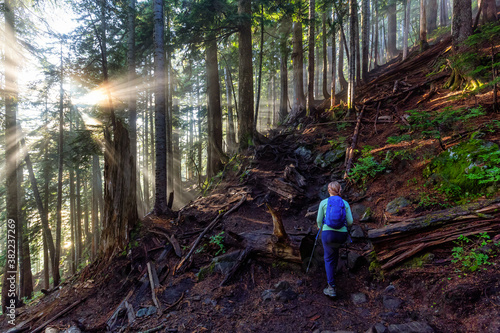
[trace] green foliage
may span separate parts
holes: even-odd
[[[329,140],[328,143],[330,144],[331,148],[337,148],[344,145],[346,141],[346,137],[344,136],[340,136],[335,139]]]
[[[491,249],[487,250],[482,250],[480,249],[490,243],[491,243],[490,236],[485,232],[470,238],[461,234],[454,243],[457,245],[452,250],[453,263],[461,263],[461,269],[466,272],[474,272],[481,268],[486,270],[485,265],[489,265],[493,264],[487,260],[491,257],[487,254],[491,252]]]
[[[453,109],[453,107],[449,106],[440,111],[429,112],[418,110],[411,110],[407,111],[410,115],[409,121],[410,125],[409,131],[420,131],[424,138],[440,138],[443,132],[446,132],[454,128],[457,122],[466,122],[471,119],[485,115],[486,111],[480,105],[473,108],[463,108]]]
[[[22,300],[25,305],[29,305],[31,304],[37,300],[43,297],[44,295],[41,291],[37,291],[33,293],[31,298],[26,297],[22,297]]]
[[[369,179],[375,177],[379,173],[383,172],[386,168],[385,164],[381,164],[376,161],[373,156],[360,157],[357,162],[351,170],[349,177],[352,182],[359,184],[364,188],[366,187],[366,184]]]
[[[219,233],[219,234],[211,236],[209,242],[209,244],[213,245],[217,247],[218,247],[218,251],[215,254],[216,257],[220,252],[225,253],[226,251],[224,243],[224,231],[223,231]]]
[[[388,144],[397,144],[406,141],[411,141],[412,139],[410,135],[408,134],[404,134],[400,136],[389,136],[386,142]]]
[[[338,131],[341,131],[351,126],[351,124],[346,122],[340,123],[340,122],[336,124],[336,127]]]
[[[424,176],[429,177],[434,174],[434,178],[437,182],[436,189],[440,192],[446,195],[449,199],[456,200],[468,198],[477,195],[485,194],[487,188],[483,185],[487,184],[496,185],[500,179],[500,170],[498,166],[500,162],[500,151],[498,145],[474,138],[455,146],[442,153],[431,162],[424,171]]]

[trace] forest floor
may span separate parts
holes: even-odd
[[[21,308],[16,320],[31,332],[56,316],[47,326],[62,330],[77,326],[83,332],[104,332],[111,326],[115,332],[346,332],[500,332],[500,259],[492,254],[486,269],[480,269],[473,273],[464,273],[459,263],[452,263],[452,243],[429,249],[421,260],[383,272],[371,265],[371,244],[365,236],[368,231],[405,218],[424,215],[452,204],[438,191],[426,186],[428,180],[422,174],[430,159],[458,142],[456,133],[469,133],[491,121],[500,121],[500,114],[492,112],[492,91],[467,96],[442,88],[451,71],[436,71],[450,44],[447,38],[423,54],[412,53],[406,62],[397,59],[371,73],[372,80],[359,88],[358,103],[366,106],[359,131],[357,156],[368,152],[381,158],[388,151],[412,151],[410,158],[395,158],[389,170],[367,180],[365,184],[345,183],[344,197],[351,205],[360,235],[341,252],[338,274],[338,296],[333,300],[322,294],[327,280],[322,262],[315,259],[308,273],[302,265],[254,255],[249,258],[226,285],[220,286],[227,269],[221,263],[202,278],[197,275],[201,267],[210,265],[220,248],[229,253],[240,245],[231,235],[263,229],[272,231],[272,217],[265,204],[280,212],[286,230],[291,234],[308,234],[309,243],[316,233],[314,207],[324,198],[325,186],[329,181],[342,179],[344,160],[326,165],[317,157],[350,144],[355,124],[355,115],[345,119],[331,111],[318,112],[314,117],[300,119],[302,126],[274,129],[268,136],[269,142],[253,148],[235,158],[214,181],[211,192],[191,202],[179,212],[177,219],[146,216],[129,252],[108,262],[96,262],[64,282],[60,288],[29,306]],[[447,106],[473,108],[481,104],[486,114],[454,126],[440,138],[414,139],[388,144],[388,138],[408,134],[407,121],[408,110],[443,111]],[[239,208],[220,219],[182,270],[173,274],[179,259],[165,234],[176,237],[184,256],[201,232],[216,218],[239,203],[243,195],[246,199]],[[274,180],[284,177],[284,169],[291,164],[305,177],[306,185],[290,195],[270,190]],[[161,313],[156,309],[148,278],[147,262],[152,262],[158,276],[156,296],[161,306]],[[386,204],[399,197],[406,197],[411,204],[392,215],[387,212]],[[500,145],[499,130],[483,132],[483,139]],[[140,309],[152,311],[150,315],[129,319],[126,315],[137,314]],[[368,209],[372,212],[369,219],[362,219],[361,213]],[[130,310],[116,311],[125,300]]]

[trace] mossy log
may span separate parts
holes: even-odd
[[[404,221],[368,231],[368,238],[372,241],[377,258],[382,265],[382,269],[388,269],[395,266],[416,254],[430,247],[454,241],[461,235],[468,236],[485,232],[500,232],[500,197],[467,205],[444,210],[420,217],[408,219]]]

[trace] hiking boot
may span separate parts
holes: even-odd
[[[328,285],[328,287],[323,290],[324,294],[330,297],[336,297],[336,288],[331,286],[332,285]]]

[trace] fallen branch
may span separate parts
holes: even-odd
[[[343,178],[345,179],[347,178],[351,168],[354,155],[354,151],[356,147],[357,143],[357,140],[360,127],[361,119],[365,109],[364,105],[363,107],[358,118],[356,126],[353,135],[351,147],[348,147],[346,153],[346,167],[345,172]]]
[[[177,301],[176,301],[172,304],[168,306],[165,310],[165,312],[168,311],[176,306],[180,303],[184,296],[185,295],[184,292],[183,292]]]
[[[157,308],[160,316],[162,315],[162,312],[161,307],[156,295],[156,291],[155,291],[158,286],[159,282],[158,283],[158,278],[155,271],[150,262],[148,262],[147,265],[150,284],[151,287],[152,297],[153,302]]]
[[[252,251],[252,247],[248,247],[240,253],[236,262],[231,269],[227,274],[224,279],[220,284],[220,286],[225,286],[232,278],[238,270],[248,258]]]
[[[84,298],[77,301],[73,303],[69,306],[54,316],[50,319],[45,322],[40,326],[31,332],[34,333],[41,332],[46,326],[57,319],[70,311],[86,299],[88,297],[84,297]]]
[[[197,247],[205,235],[214,228],[217,223],[224,217],[230,214],[242,205],[246,200],[247,193],[244,193],[240,201],[234,206],[230,210],[223,214],[219,213],[219,214],[204,230],[198,237],[191,247],[191,248],[187,255],[183,258],[180,261],[174,269],[173,273],[174,275],[181,269],[184,264],[190,257],[194,252]]]
[[[115,310],[112,315],[106,322],[108,329],[108,330],[112,330],[115,324],[119,313],[122,308],[128,300],[132,295],[134,290],[132,290],[134,289],[130,290],[126,297],[123,299],[115,309]]]
[[[174,235],[171,236],[167,233],[163,231],[155,230],[150,230],[150,232],[166,237],[167,239],[173,247],[176,255],[179,257],[182,257],[182,253],[181,248],[177,240]]]

